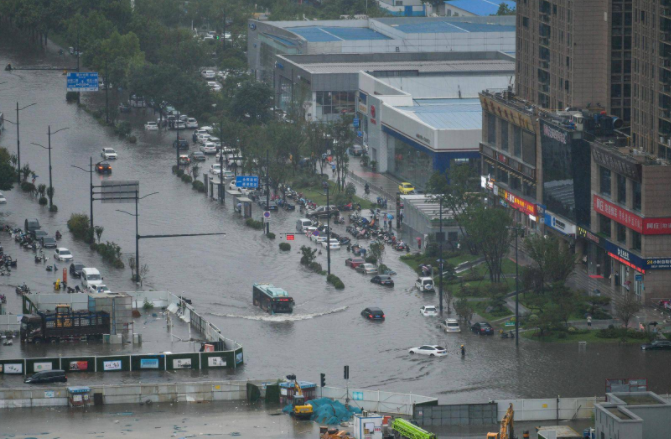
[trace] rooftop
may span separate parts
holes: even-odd
[[[607,407],[606,410],[614,416],[622,420],[629,420],[633,418],[626,413],[620,410],[616,407]]]
[[[496,15],[499,9],[500,4],[503,3],[507,5],[510,9],[515,10],[516,8],[516,2],[508,0],[447,0],[444,4],[456,7],[467,12],[480,16],[487,16]]]
[[[325,42],[348,41],[353,41],[386,40],[391,39],[387,36],[369,28],[353,27],[334,27],[311,26],[307,27],[287,27],[286,29],[304,38],[310,42]]]
[[[384,23],[399,31],[410,34],[452,33],[468,33],[515,32],[516,29],[514,24],[511,25],[498,23],[480,23],[464,21],[457,21],[450,17],[430,17],[414,19],[410,18],[401,21],[396,21]],[[379,19],[379,21],[391,20],[395,19]]]
[[[471,61],[402,61],[368,62],[364,61],[356,63],[342,62],[329,62],[300,65],[307,71],[314,74],[327,73],[357,73],[360,71],[365,71],[373,74],[377,71],[407,71],[423,73],[454,73],[477,72],[509,72],[514,70],[514,62],[501,60],[475,60]]]
[[[661,405],[665,403],[659,400],[659,399],[648,393],[618,393],[614,395],[628,405]]]
[[[449,130],[478,130],[482,128],[482,110],[479,99],[416,99],[412,107],[395,107],[397,109],[410,114],[413,117],[436,129]]]

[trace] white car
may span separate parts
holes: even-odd
[[[106,160],[117,159],[117,155],[116,151],[112,148],[102,148],[101,157]]]
[[[215,72],[212,70],[204,70],[201,72],[201,76],[206,79],[214,79],[216,76],[216,72]]]
[[[7,201],[4,195],[4,193],[3,195],[1,191],[0,193],[0,204],[7,204]]]
[[[341,248],[340,243],[337,239],[331,238],[329,241],[330,245],[329,245],[331,250],[338,250]],[[321,242],[321,246],[325,248],[327,248],[327,243],[325,240]]]
[[[62,261],[68,262],[73,260],[73,256],[69,249],[65,248],[57,248],[55,251],[55,259]]]
[[[215,39],[213,35],[206,35],[203,37],[203,41],[214,41]]]
[[[91,293],[111,293],[111,290],[104,284],[100,284],[98,285],[93,285],[88,288]]]
[[[210,142],[206,142],[200,147],[200,151],[204,153],[205,154],[215,154],[216,152],[216,147],[214,143]]]
[[[310,235],[310,240],[316,243],[320,243],[326,241],[327,237],[325,234],[323,236],[320,231],[320,234],[316,235],[314,234]]]
[[[428,292],[434,292],[434,282],[432,278],[430,277],[421,277],[416,280],[415,286],[419,291]]]
[[[244,195],[248,195],[251,190],[253,189],[238,187],[236,186],[236,182],[237,181],[233,180],[229,183],[228,187],[230,191],[238,191],[242,193]],[[231,172],[229,171],[224,171],[224,175],[227,172]]]
[[[209,172],[214,175],[219,175],[221,172],[221,167],[219,163],[215,163],[211,165]]]
[[[173,127],[176,130],[182,130],[187,128],[186,123],[181,121],[175,121]]]
[[[234,179],[235,177],[235,173],[231,171],[225,170],[223,173],[224,180],[225,179]]]
[[[187,118],[186,123],[186,127],[189,128],[198,128],[198,123],[196,119],[194,118]]]
[[[451,319],[446,319],[443,325],[446,333],[457,333],[461,332],[461,330],[458,322],[457,319],[449,318]]]
[[[159,128],[158,124],[155,122],[148,122],[144,124],[144,129],[149,131],[154,130],[158,130]]]
[[[414,354],[425,355],[432,357],[438,357],[447,356],[447,352],[444,347],[436,345],[425,345],[409,349],[409,354],[414,355]]]
[[[205,133],[206,134],[198,134],[197,137],[197,143],[201,144],[202,145],[208,142],[210,137],[211,137],[210,135]]]
[[[219,91],[223,88],[222,87],[218,82],[214,81],[208,81],[207,84],[213,91]]]
[[[206,133],[211,134],[214,132],[214,128],[211,126],[204,126],[200,128],[200,129],[205,131]]]
[[[226,71],[218,71],[216,76],[219,78],[223,80],[225,80],[228,75],[228,72]]]
[[[437,316],[438,312],[435,306],[425,305],[427,306],[423,306],[420,310],[420,312],[424,317]]]

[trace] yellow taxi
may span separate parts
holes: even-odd
[[[410,183],[406,182],[404,182],[399,185],[399,192],[402,194],[409,194],[414,192],[415,190],[414,186]]]

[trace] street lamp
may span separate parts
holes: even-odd
[[[517,224],[513,225],[515,226],[509,227],[515,235],[515,260],[516,266],[515,287],[515,328],[516,346],[519,346],[519,272],[518,249],[518,238],[521,227]]]
[[[42,147],[44,149],[48,150],[49,164],[49,205],[50,211],[53,207],[53,194],[54,194],[52,182],[52,175],[51,152],[51,136],[56,134],[59,132],[70,129],[68,127],[62,128],[52,133],[50,125],[48,127],[48,148],[42,145],[37,143],[31,142],[31,144]]]
[[[139,280],[140,272],[139,242],[139,214],[138,210],[139,200],[143,199],[148,197],[160,193],[158,192],[151,193],[142,197],[138,197],[138,192],[136,192],[135,202],[135,214],[122,210],[115,210],[118,212],[124,213],[135,217],[136,235],[135,233],[136,255],[136,281]]]
[[[93,203],[94,199],[93,192],[93,175],[94,171],[93,168],[92,157],[90,157],[90,161],[89,170],[80,167],[75,165],[70,166],[91,174],[90,175],[90,228],[92,234],[94,229]]]
[[[327,241],[326,239],[327,244],[326,249],[327,247],[327,274],[329,277],[331,273],[330,269],[331,267],[330,248],[330,205],[329,192],[330,194],[328,182],[329,181],[323,180],[322,185],[326,191],[327,203]]]
[[[21,184],[21,165],[20,144],[20,134],[19,129],[20,123],[19,112],[28,108],[36,104],[36,102],[21,108],[19,108],[19,104],[17,101],[16,106],[16,122],[6,119],[3,120],[10,123],[16,126],[17,130],[17,184]]]

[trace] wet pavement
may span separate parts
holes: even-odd
[[[298,234],[289,253],[278,252],[278,243],[245,226],[229,201],[223,206],[192,190],[170,172],[176,156],[172,144],[175,132],[143,132],[141,123],[153,116],[151,110],[131,114],[137,144],[120,140],[79,107],[65,102],[65,77],[54,71],[0,72],[0,111],[14,121],[12,109],[18,99],[22,105],[38,102],[21,114],[22,164],[28,163],[39,174],[37,184],[48,181],[47,154],[30,142],[46,143],[47,124],[54,130],[71,127],[52,137],[56,215],[19,190],[4,191],[9,203],[0,207],[0,224],[22,225],[25,217],[37,217],[48,232],[62,231],[64,236],[60,244],[71,249],[77,259],[100,269],[112,291],[134,290],[129,269],[117,270],[106,264],[84,244],[73,240],[65,225],[71,213],[88,213],[88,175],[70,166],[87,167],[90,155],[97,159],[103,147],[114,147],[119,154],[111,176],[94,176],[94,185],[103,180],[140,180],[141,194],[159,193],[140,202],[140,234],[225,232],[227,236],[143,240],[140,244],[141,259],[150,269],[144,288],[184,293],[228,337],[243,343],[246,361],[235,377],[280,377],[293,372],[302,380],[318,381],[322,371],[329,386],[343,386],[342,365],[350,365],[351,386],[421,394],[440,398],[441,402],[470,402],[512,397],[575,396],[602,395],[606,378],[646,377],[651,389],[665,394],[671,387],[671,375],[667,373],[668,352],[641,352],[638,346],[588,345],[584,351],[572,344],[549,345],[522,339],[518,350],[512,341],[495,337],[481,338],[468,333],[446,335],[437,328],[436,319],[421,317],[419,307],[437,302],[436,295],[423,295],[412,289],[415,274],[397,259],[398,253],[388,250],[382,261],[398,272],[395,289],[381,288],[343,264],[348,254],[344,249],[332,253],[332,270],[347,286],[339,292],[326,283],[325,277],[301,269],[299,247],[311,243]],[[49,291],[56,275],[33,263],[33,252],[23,251],[2,234],[0,240],[8,253],[19,258],[19,268],[9,277],[0,277],[0,293],[8,295],[10,312],[18,313],[21,305],[13,287],[25,281],[33,291]],[[134,252],[134,219],[115,210],[131,210],[134,206],[95,203],[95,224],[106,227],[102,239],[120,244],[126,261]],[[270,282],[287,290],[296,300],[295,314],[270,316],[251,305],[251,291],[253,282]],[[61,61],[57,54],[45,62],[44,56],[12,43],[8,36],[0,33],[0,65],[56,64]],[[439,359],[409,357],[406,349],[423,344],[442,344],[451,355]],[[276,233],[294,232],[299,212],[274,212],[270,230]],[[370,323],[359,315],[366,306],[380,306],[388,317],[383,324]],[[15,130],[10,126],[0,137],[0,145],[16,152]],[[466,344],[466,358],[457,355],[459,344]],[[326,268],[326,251],[317,258]],[[211,157],[200,168],[204,172],[213,161]],[[31,347],[23,348],[26,355],[32,355]],[[1,345],[0,358],[7,358]],[[116,375],[95,380],[113,380]]]

